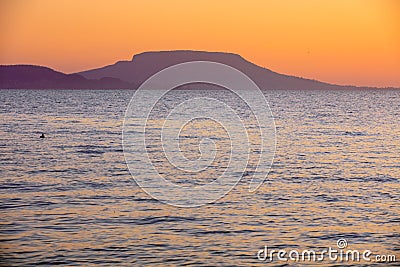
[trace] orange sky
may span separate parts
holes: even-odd
[[[118,1],[88,0],[1,0],[0,5],[0,64],[11,64],[24,63],[45,65],[67,73],[103,66],[119,60],[131,59],[132,55],[143,51],[184,49],[234,52],[257,64],[281,73],[311,78],[333,83],[378,86],[400,86],[400,1],[396,0],[286,0],[235,1],[231,0],[193,0],[189,1],[163,0]]]

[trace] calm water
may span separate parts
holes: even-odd
[[[347,240],[349,249],[370,250],[375,254],[393,254],[400,258],[400,91],[271,91],[265,92],[275,118],[277,145],[275,160],[267,180],[255,193],[249,193],[246,177],[228,195],[212,204],[197,208],[177,208],[152,199],[137,186],[129,174],[123,154],[121,135],[124,113],[133,92],[128,91],[70,90],[0,90],[0,206],[0,259],[4,265],[133,266],[174,266],[178,265],[239,266],[255,266],[316,265],[316,263],[292,262],[262,262],[257,259],[257,251],[267,246],[272,249],[322,250],[328,247],[336,248],[336,242],[340,237]],[[174,91],[169,99],[181,100],[196,95],[218,98],[235,105],[235,99],[221,91]],[[209,128],[203,135],[220,136],[223,150],[225,133],[212,125],[201,123],[186,130],[191,132]],[[318,265],[332,266],[351,265],[359,267],[360,263],[331,262],[327,260]],[[174,182],[205,183],[203,179],[189,180],[177,173]],[[188,158],[196,154],[189,140],[183,146]],[[225,156],[223,152],[211,173],[219,173]],[[151,157],[158,158],[159,150],[150,150]],[[159,105],[159,112],[169,105],[167,101]],[[43,131],[48,138],[38,138]]]

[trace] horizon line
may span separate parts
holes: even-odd
[[[330,82],[322,80],[315,78],[300,76],[294,74],[290,74],[277,71],[265,66],[259,65],[249,60],[245,57],[238,53],[227,51],[210,51],[204,50],[182,49],[174,49],[170,50],[150,50],[142,51],[138,53],[133,53],[130,59],[125,60],[123,59],[111,62],[100,66],[96,66],[83,69],[71,72],[65,71],[58,68],[50,65],[46,65],[38,63],[16,63],[8,64],[0,63],[0,66],[36,66],[41,67],[48,68],[55,71],[70,75],[73,74],[77,74],[83,76],[79,73],[83,72],[102,68],[113,65],[120,62],[132,62],[135,56],[148,53],[176,52],[195,52],[206,53],[227,54],[237,56],[250,63],[254,65],[278,74],[309,80],[323,83],[328,84],[335,86],[348,87],[366,88],[387,89],[400,89],[400,85],[364,85],[345,84],[338,82]]]

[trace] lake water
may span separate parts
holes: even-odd
[[[258,251],[266,246],[270,249],[300,250],[311,249],[319,251],[329,247],[337,249],[337,239],[347,239],[348,249],[371,250],[373,255],[396,255],[397,262],[386,264],[398,267],[400,256],[400,91],[381,90],[359,91],[264,91],[276,123],[276,150],[274,162],[266,180],[256,192],[250,194],[246,176],[224,197],[210,204],[194,208],[181,208],[159,202],[145,193],[134,181],[125,162],[121,137],[124,114],[133,92],[121,90],[0,90],[0,206],[0,259],[3,265],[124,266],[173,266],[180,265],[209,266],[264,266],[307,265],[312,266],[373,265],[373,262],[344,262],[328,260],[319,263],[309,262],[260,261],[257,257]],[[202,130],[203,137],[220,137],[218,160],[205,175],[190,180],[190,175],[176,172],[164,162],[157,147],[150,148],[149,155],[176,183],[191,184],[203,184],[222,171],[226,154],[225,132],[211,122],[200,122],[188,128],[189,137],[184,140],[182,146],[187,158],[199,156],[197,147],[189,135]],[[241,104],[224,91],[178,91],[172,92],[168,99],[159,105],[152,119],[156,121],[170,107],[169,102],[200,96],[221,99],[241,110]],[[154,127],[149,130],[151,135],[160,128]],[[43,131],[47,136],[43,139],[38,138]]]

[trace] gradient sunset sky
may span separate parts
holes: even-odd
[[[119,60],[130,60],[134,54],[146,51],[173,50],[197,50],[231,52],[236,53],[257,64],[277,72],[341,84],[400,87],[400,0],[327,0],[281,1],[277,0],[243,1],[222,0],[218,1],[198,0],[189,1],[163,0],[144,1],[62,0],[1,0],[0,5],[0,64],[32,64],[43,65],[68,73],[94,68],[114,63]]]

